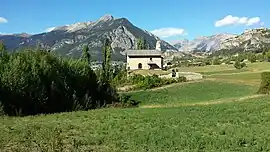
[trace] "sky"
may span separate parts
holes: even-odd
[[[193,39],[200,36],[207,36],[220,33],[227,33],[240,34],[246,29],[265,27],[270,27],[270,0],[183,0],[1,0],[0,5],[0,34],[23,33],[23,32],[31,34],[41,33],[53,27],[61,26],[78,22],[94,21],[106,14],[110,14],[117,18],[125,17],[136,26],[146,30],[150,31],[165,40],[170,41],[185,39]]]

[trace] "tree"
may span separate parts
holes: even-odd
[[[265,56],[266,59],[269,63],[270,61],[270,51],[268,51]]]
[[[245,59],[245,54],[243,53],[239,53],[237,59],[239,62],[243,62]]]
[[[256,60],[260,60],[258,61],[262,62],[264,61],[264,56],[261,54],[257,54],[256,56]]]
[[[247,57],[248,55],[248,60],[252,63],[256,62],[256,57],[255,53],[248,53]]]
[[[91,66],[91,56],[89,52],[89,48],[88,45],[85,45],[83,48],[82,54],[82,58],[88,62],[89,66]]]
[[[220,65],[221,63],[219,59],[218,58],[214,58],[212,62],[213,62],[213,65]]]
[[[111,47],[111,43],[109,39],[105,39],[105,41],[103,47],[103,56],[102,71],[102,81],[105,82],[109,82],[110,80],[110,75],[111,67],[110,69],[111,56],[111,52],[112,48]]]
[[[145,39],[143,38],[139,38],[137,42],[137,48],[138,50],[149,49],[149,47]]]
[[[0,41],[0,53],[2,57],[5,52],[6,48],[3,42]]]

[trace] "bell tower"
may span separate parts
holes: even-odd
[[[156,45],[156,50],[161,51],[161,41],[159,40],[157,40]]]

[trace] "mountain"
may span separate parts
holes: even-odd
[[[256,28],[258,29],[253,29],[245,30],[242,34],[238,35],[232,34],[220,34],[209,36],[199,37],[191,41],[185,40],[181,40],[174,43],[173,42],[173,46],[177,48],[180,51],[186,52],[207,53],[211,53],[216,52],[221,53],[218,51],[226,51],[227,53],[238,51],[247,51],[260,52],[264,50],[265,49],[269,49],[270,47],[270,29],[266,28]]]
[[[246,51],[261,52],[262,50],[267,48],[268,50],[270,47],[270,29],[266,28],[260,28],[256,29],[252,29],[244,31],[243,33],[235,37],[232,37],[223,41],[220,48],[222,50],[233,50]]]
[[[108,38],[112,42],[113,54],[112,56],[113,60],[125,60],[125,49],[136,49],[136,43],[138,38],[143,37],[146,41],[150,47],[150,49],[154,49],[157,41],[159,38],[151,33],[141,29],[135,26],[125,18],[115,18],[110,15],[105,15],[96,21],[92,21],[79,23],[52,28],[51,31],[43,33],[33,35],[29,35],[25,33],[20,34],[6,35],[0,35],[0,41],[3,41],[6,46],[8,50],[12,50],[21,48],[32,47],[36,47],[38,44],[62,55],[66,55],[76,57],[80,57],[82,48],[87,43],[91,51],[91,54],[94,59],[100,60],[102,56],[102,46],[105,39]],[[161,40],[161,44],[162,50],[175,50],[177,49],[165,41]]]
[[[200,52],[210,52],[214,51],[219,50],[223,41],[229,38],[237,36],[238,35],[230,34],[219,34],[210,36],[199,37],[191,41],[185,40],[179,41],[173,44],[173,46],[180,50],[178,51],[191,52],[195,52],[193,51]]]
[[[182,39],[184,40],[180,40],[172,42],[173,46],[177,48],[178,49],[185,48],[183,47],[188,45],[190,41],[187,39]]]

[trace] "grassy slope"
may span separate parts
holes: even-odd
[[[270,133],[269,129],[270,125],[270,111],[269,96],[261,98],[249,100],[245,102],[205,106],[199,106],[172,108],[156,109],[113,109],[95,110],[87,112],[78,112],[58,114],[45,116],[18,118],[0,118],[0,145],[2,150],[8,149],[7,145],[13,146],[13,148],[20,148],[28,146],[33,147],[38,144],[41,147],[52,147],[53,143],[57,143],[63,147],[77,147],[82,150],[84,149],[99,151],[178,151],[196,151],[200,150],[211,151],[270,151]]]
[[[236,69],[235,69],[233,65],[211,65],[211,66],[193,67],[179,67],[178,70],[184,72],[191,72],[208,73],[219,73],[217,72],[224,73],[222,72],[229,73],[234,73],[234,72],[238,73],[240,71]],[[239,70],[242,72],[245,71],[249,71],[251,72],[255,71],[270,70],[270,62],[256,62],[258,63],[247,64],[247,68]]]
[[[230,101],[235,101],[230,98],[238,98],[251,95],[257,91],[257,86],[250,86],[217,82],[206,81],[192,84],[186,84],[169,88],[153,91],[133,92],[133,97],[143,101],[142,105],[151,105],[160,104],[166,106],[172,105],[181,106],[177,108],[164,108],[150,109],[146,108],[128,109],[111,109],[95,110],[87,112],[76,112],[51,115],[20,118],[0,117],[0,147],[1,151],[41,151],[41,149],[45,151],[61,151],[61,148],[73,148],[82,150],[105,151],[215,151],[270,151],[270,131],[267,130],[270,126],[270,100],[269,96],[237,102],[203,106],[201,105],[180,107],[185,103],[201,103],[215,101],[219,99]],[[209,72],[213,78],[229,81],[235,81],[242,80],[248,83],[252,80],[257,79],[261,70],[269,70],[270,67],[268,63],[256,63],[248,66],[248,69],[240,72],[230,67],[218,66],[214,68],[211,66],[207,67],[193,68],[186,69],[187,71],[202,72]],[[257,72],[257,76],[250,75],[246,72],[253,72]],[[227,73],[240,73],[227,77]]]
[[[193,103],[202,102],[220,99],[229,98],[240,97],[253,94],[257,91],[257,88],[250,86],[226,83],[210,81],[205,81],[201,82],[188,84],[176,85],[172,87],[168,88],[161,89],[154,91],[148,90],[150,91],[145,91],[130,93],[128,93],[134,99],[142,102],[141,106],[142,105],[174,105],[186,103]]]
[[[265,71],[270,71],[270,62],[259,62],[257,63],[247,64],[247,68],[245,68],[238,70],[233,67],[233,65],[220,65],[214,66],[194,67],[183,67],[179,68],[179,71],[187,71],[198,72],[204,74],[206,78],[212,78],[229,82],[235,82],[239,83],[239,82],[251,85],[258,87],[260,84],[261,77],[261,73]]]

